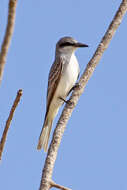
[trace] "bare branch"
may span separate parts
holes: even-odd
[[[17,95],[14,102],[12,107],[8,118],[6,122],[5,128],[0,142],[0,160],[1,160],[4,147],[7,135],[9,127],[10,127],[10,124],[12,120],[15,110],[19,102],[22,95],[22,90],[20,89],[17,93]]]
[[[87,65],[87,66],[83,74],[80,79],[79,84],[80,86],[74,90],[71,97],[70,98],[70,102],[71,100],[72,104],[66,104],[66,105],[57,124],[56,128],[54,132],[52,141],[49,148],[47,156],[42,174],[42,177],[40,186],[40,190],[49,190],[50,188],[50,182],[52,178],[52,175],[55,162],[57,155],[58,150],[64,131],[67,123],[71,115],[73,110],[77,103],[87,84],[88,81],[92,75],[104,52],[108,46],[118,27],[122,21],[123,16],[124,16],[127,11],[127,0],[123,0],[118,10],[109,27],[107,31],[101,41],[99,45],[92,58]]]
[[[15,18],[16,8],[17,0],[10,0],[9,3],[8,17],[8,21],[5,34],[3,42],[1,49],[0,56],[0,82],[1,84],[3,74],[4,68],[6,62],[6,58],[8,51],[8,50],[12,36],[14,28]]]
[[[50,183],[51,189],[53,187],[63,190],[72,190],[68,188],[55,183],[56,182],[51,181]]]

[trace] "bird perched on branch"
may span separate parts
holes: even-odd
[[[48,81],[47,97],[47,101],[46,112],[43,127],[40,135],[38,144],[37,149],[39,149],[43,148],[45,152],[47,151],[49,138],[53,121],[58,112],[59,109],[64,102],[66,102],[66,98],[69,94],[73,88],[78,78],[79,74],[80,71],[79,66],[77,59],[75,55],[75,50],[80,47],[88,47],[88,45],[81,43],[80,43],[71,37],[63,37],[58,41],[56,45],[55,60],[50,70]]]

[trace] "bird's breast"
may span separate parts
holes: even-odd
[[[61,76],[61,77],[57,90],[58,95],[64,98],[66,97],[71,89],[75,84],[77,80],[79,73],[79,65],[77,60],[74,54],[73,53],[69,61],[65,61],[65,64],[63,66],[63,70]]]
[[[50,106],[50,110],[49,113],[50,117],[54,118],[56,115],[58,111],[60,106],[62,105],[63,101],[60,100],[60,97],[64,99],[66,99],[67,96],[72,87],[74,86],[77,80],[79,74],[79,70],[80,71],[78,62],[75,56],[76,55],[72,55],[69,61],[67,59],[63,65],[63,69],[61,75],[60,80],[56,89],[56,91],[53,98]]]

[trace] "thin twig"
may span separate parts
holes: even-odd
[[[50,188],[50,182],[52,178],[52,175],[56,158],[57,156],[58,149],[63,135],[66,125],[71,115],[73,110],[77,103],[87,84],[88,81],[92,75],[104,52],[107,48],[118,27],[122,21],[123,17],[127,11],[127,0],[122,0],[122,2],[106,33],[105,34],[100,43],[92,58],[87,65],[87,66],[83,74],[80,79],[79,84],[80,84],[78,89],[77,87],[72,94],[69,101],[73,102],[71,103],[73,104],[66,104],[66,105],[57,124],[56,128],[54,132],[52,141],[49,148],[44,167],[42,174],[42,177],[40,187],[39,189],[42,190],[49,190]]]
[[[20,89],[17,93],[17,95],[14,102],[12,107],[8,118],[6,122],[5,129],[4,129],[2,137],[0,143],[0,160],[1,160],[4,147],[7,135],[10,125],[11,122],[16,108],[19,102],[22,95],[22,90]]]
[[[4,38],[1,49],[0,56],[0,85],[1,83],[3,74],[4,68],[6,62],[6,58],[8,51],[9,47],[13,32],[14,29],[15,17],[16,10],[17,0],[11,0],[9,1],[8,20],[6,30]]]
[[[52,181],[50,183],[51,189],[53,187],[63,190],[71,190],[71,189],[60,185],[55,183],[56,182]]]

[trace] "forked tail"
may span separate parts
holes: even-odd
[[[52,124],[52,122],[45,122],[40,135],[38,144],[37,148],[39,151],[42,147],[46,153],[47,151],[49,138],[51,130]]]

